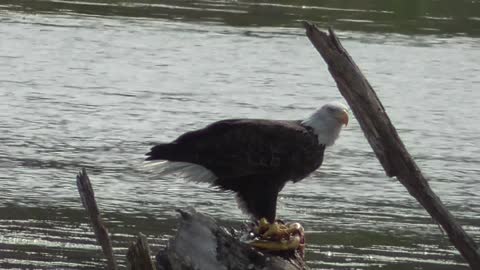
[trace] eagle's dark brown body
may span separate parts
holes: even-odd
[[[317,169],[322,164],[325,145],[319,145],[317,137],[309,127],[304,126],[298,121],[283,121],[244,119],[233,119],[216,122],[202,129],[185,133],[172,142],[155,146],[149,151],[147,160],[162,160],[186,162],[200,165],[211,171],[216,177],[212,184],[226,190],[235,191],[243,208],[254,217],[258,219],[264,217],[272,223],[275,219],[277,195],[289,180],[296,182],[304,178]]]

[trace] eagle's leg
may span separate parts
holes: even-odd
[[[237,192],[241,203],[255,219],[259,219],[258,224],[252,228],[253,237],[249,243],[254,247],[268,251],[291,251],[301,249],[304,241],[304,233],[303,229],[300,225],[286,224],[280,221],[276,220],[276,206],[278,193],[283,186],[284,182],[279,183],[275,181],[268,181],[263,179],[263,176],[259,176],[260,179],[250,178],[241,183],[249,183],[241,187]]]
[[[262,249],[269,251],[286,251],[299,250],[303,255],[304,241],[304,230],[302,226],[298,223],[285,224],[276,222],[270,224],[264,217],[259,221],[259,225],[255,229],[255,234],[257,234],[259,239],[251,242],[251,245],[257,248]]]

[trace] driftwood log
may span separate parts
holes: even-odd
[[[157,256],[157,268],[160,270],[218,270],[293,270],[306,269],[302,258],[296,254],[289,258],[263,253],[253,248],[249,245],[239,240],[239,235],[234,230],[219,226],[215,220],[192,209],[179,210],[181,215],[179,224],[178,231],[165,250],[159,252]]]
[[[371,86],[351,57],[341,44],[332,29],[327,33],[321,31],[314,25],[304,22],[306,33],[311,42],[321,55],[327,64],[330,72],[334,79],[340,92],[344,96],[360,125],[368,141],[388,176],[395,177],[405,186],[408,191],[426,210],[437,223],[444,229],[453,245],[457,248],[473,270],[480,270],[480,250],[472,238],[466,233],[430,187],[427,180],[422,174],[419,168],[406,149],[379,99]]]
[[[296,270],[307,269],[302,257],[295,252],[286,257],[261,252],[240,240],[241,232],[218,225],[215,220],[190,208],[177,211],[180,213],[178,230],[165,249],[160,251],[156,257],[156,263],[153,263],[146,237],[140,233],[136,240],[130,246],[127,253],[127,269],[132,270],[251,270]],[[97,241],[101,247],[107,260],[107,269],[116,270],[118,266],[113,253],[112,242],[102,218],[95,199],[92,186],[85,168],[77,176],[77,185],[81,199],[90,219]]]

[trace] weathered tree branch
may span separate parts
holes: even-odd
[[[107,259],[107,269],[113,270],[117,270],[117,264],[114,255],[110,237],[107,229],[102,219],[98,208],[95,199],[94,194],[90,180],[86,172],[85,167],[79,173],[76,180],[77,186],[80,196],[82,203],[88,214],[95,234],[96,238],[98,242],[102,248],[104,254]]]
[[[427,181],[405,147],[379,99],[371,86],[351,57],[341,44],[334,32],[330,28],[328,34],[319,30],[315,25],[305,22],[306,34],[327,64],[330,72],[337,84],[338,88],[350,106],[367,139],[388,176],[397,178],[427,211],[435,221],[439,223],[448,235],[449,239],[467,261],[472,269],[480,270],[480,251],[473,240],[456,221],[430,187]]]

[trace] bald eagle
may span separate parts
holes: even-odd
[[[279,193],[288,181],[298,182],[320,167],[323,161],[325,148],[334,144],[339,135],[342,125],[348,125],[348,115],[346,107],[339,103],[328,103],[316,111],[305,120],[297,120],[231,119],[215,122],[201,129],[185,133],[170,143],[165,143],[154,146],[147,154],[146,161],[153,161],[161,174],[178,173],[189,181],[206,182],[221,189],[235,192],[240,207],[252,217],[258,220],[265,218],[271,223],[275,223],[277,198]]]

